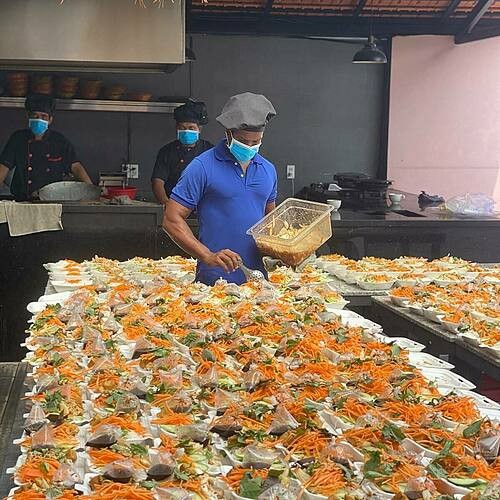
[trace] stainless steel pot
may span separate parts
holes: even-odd
[[[45,201],[92,201],[99,200],[101,192],[100,187],[82,182],[72,181],[62,181],[49,184],[39,189],[38,193],[40,200]]]

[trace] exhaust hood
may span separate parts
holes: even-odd
[[[129,73],[134,72],[170,72],[185,62],[184,0],[165,1],[163,8],[154,7],[141,8],[132,0],[66,0],[61,4],[59,0],[0,0],[0,67],[10,69],[36,69],[58,71],[108,71]]]

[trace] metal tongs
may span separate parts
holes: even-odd
[[[249,281],[266,281],[264,274],[261,271],[257,270],[250,269],[247,267],[242,263],[241,264],[240,262],[239,267],[245,276],[248,282]]]

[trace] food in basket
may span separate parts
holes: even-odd
[[[269,255],[290,266],[296,266],[301,263],[326,241],[330,238],[332,233],[330,215],[332,206],[290,198],[281,204],[246,232],[254,238],[258,248],[262,255]]]

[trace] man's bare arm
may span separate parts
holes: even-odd
[[[71,170],[74,176],[80,181],[90,184],[92,184],[92,181],[86,171],[83,165],[80,162],[76,162],[71,165]]]
[[[241,261],[240,255],[228,249],[222,250],[218,252],[212,252],[195,237],[188,225],[186,221],[187,217],[191,214],[192,210],[187,208],[173,200],[169,199],[166,205],[163,222],[163,228],[176,244],[187,253],[209,266],[216,266],[221,267],[227,272],[231,272],[238,268]]]
[[[157,178],[153,178],[152,181],[152,190],[155,197],[158,203],[159,203],[163,205],[167,204],[168,198],[165,191],[163,179]]]
[[[2,164],[0,164],[0,184],[1,186],[4,182],[9,172],[9,168],[6,166]]]
[[[267,203],[265,209],[265,213],[266,215],[270,212],[275,209],[276,205],[276,203],[274,202],[269,202],[271,203]]]

